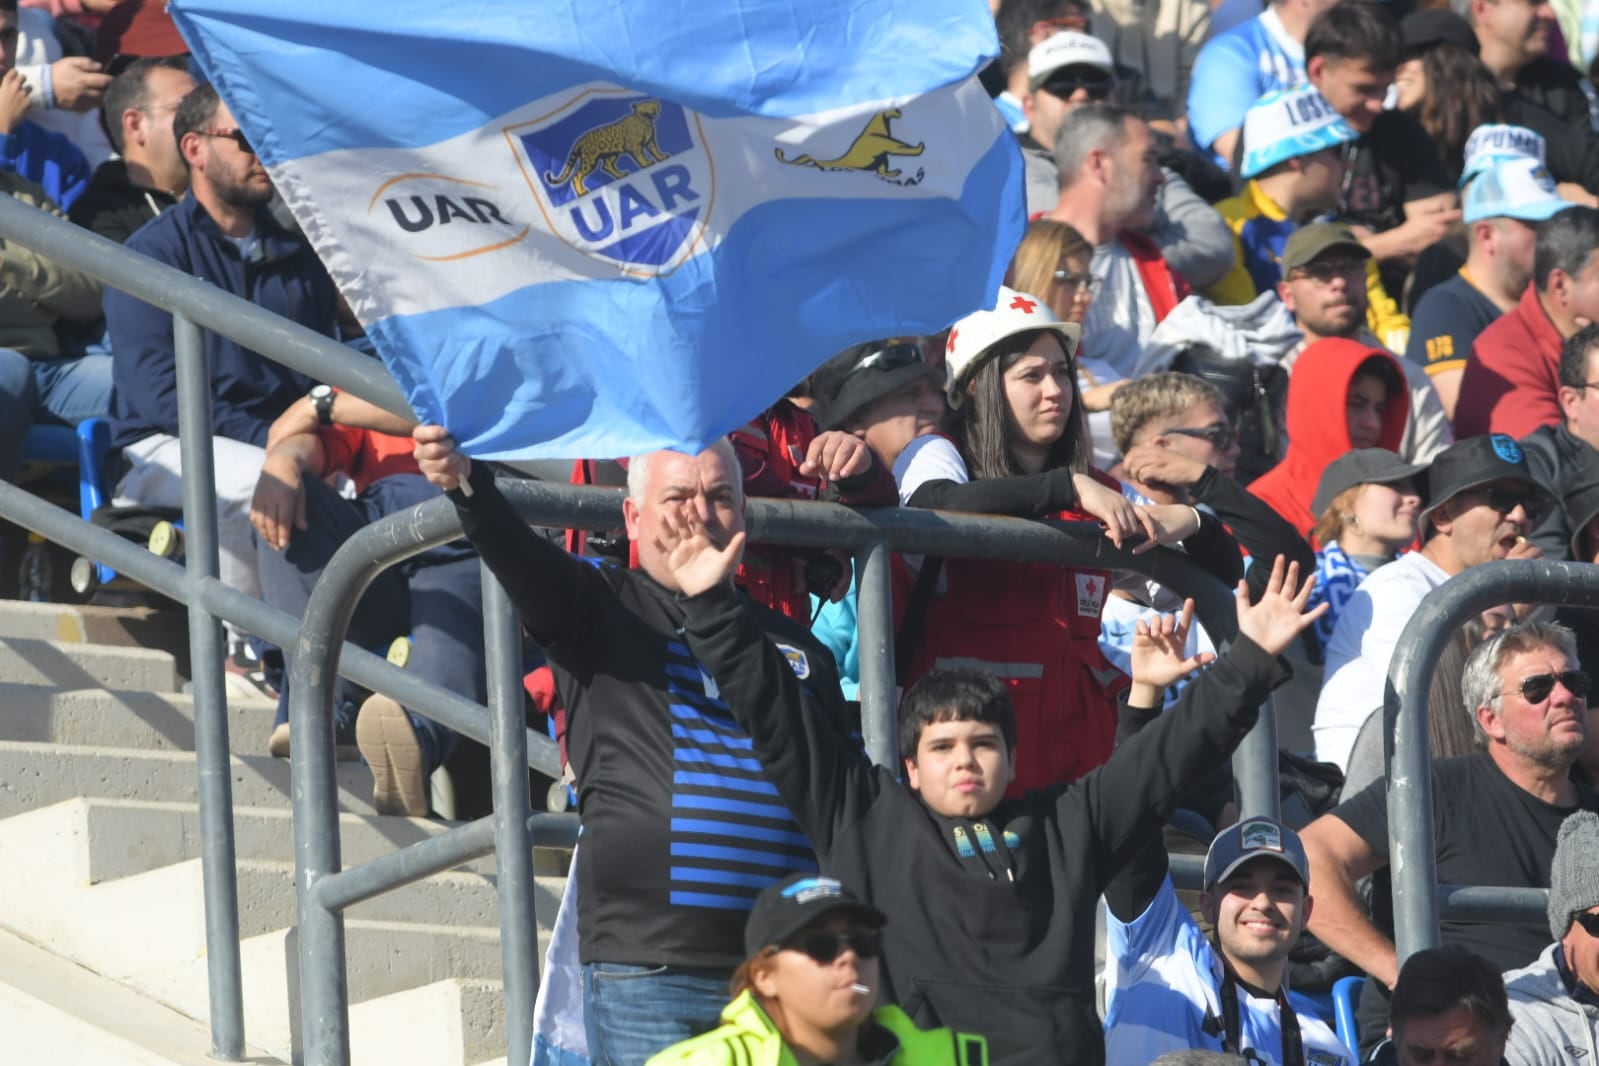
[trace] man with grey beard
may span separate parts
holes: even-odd
[[[1483,750],[1432,764],[1433,819],[1439,884],[1548,888],[1560,825],[1574,810],[1599,810],[1599,797],[1573,780],[1570,773],[1588,743],[1586,702],[1591,678],[1580,667],[1572,631],[1558,625],[1532,621],[1500,631],[1471,651],[1462,675],[1462,701]],[[1386,917],[1389,913],[1387,780],[1381,778],[1302,830],[1316,904],[1309,927],[1325,944],[1372,975],[1359,1006],[1361,1032],[1373,1043],[1385,1030],[1389,991],[1399,975],[1395,950]],[[1501,972],[1530,964],[1547,945],[1547,936],[1536,926],[1445,918],[1440,927],[1443,943],[1468,948]],[[1377,922],[1367,918],[1353,895],[1356,880],[1379,871],[1372,907]]]

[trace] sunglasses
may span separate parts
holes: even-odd
[[[1052,275],[1054,282],[1060,284],[1070,290],[1092,293],[1097,289],[1100,280],[1090,273],[1081,273],[1064,270],[1055,270]]]
[[[1536,494],[1526,493],[1503,487],[1489,487],[1482,492],[1489,507],[1503,516],[1507,516],[1519,506],[1523,508],[1530,522],[1535,525],[1540,522],[1546,512],[1547,508],[1542,497]]]
[[[919,345],[911,342],[895,342],[862,357],[855,365],[854,371],[870,369],[875,367],[890,370],[925,362]]]
[[[1338,277],[1348,278],[1364,274],[1366,267],[1366,259],[1334,259],[1328,260],[1314,261],[1296,268],[1291,273],[1291,277],[1308,279],[1325,285]]]
[[[1530,704],[1539,704],[1550,698],[1557,681],[1569,691],[1574,698],[1585,699],[1591,686],[1591,677],[1586,671],[1564,671],[1558,674],[1548,673],[1533,675],[1523,679],[1516,690]]]
[[[820,964],[830,964],[847,949],[853,950],[860,959],[870,959],[880,957],[882,940],[879,930],[862,928],[842,932],[820,931],[806,934],[780,946],[784,949],[800,951]]]
[[[1587,934],[1594,937],[1599,937],[1599,914],[1588,912],[1582,912],[1573,916],[1573,920],[1584,929]]]
[[[1224,424],[1215,424],[1199,428],[1176,428],[1165,430],[1165,434],[1178,435],[1207,441],[1218,450],[1225,450],[1232,445],[1236,438],[1236,433],[1232,426]]]
[[[251,154],[255,154],[254,150],[243,130],[237,127],[232,128],[200,131],[203,136],[233,141],[243,151]]]
[[[1099,74],[1051,79],[1040,88],[1058,98],[1068,100],[1079,90],[1084,91],[1091,101],[1101,102],[1107,99],[1114,89],[1115,84],[1114,79],[1107,75]]]

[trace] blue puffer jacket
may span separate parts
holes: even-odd
[[[208,281],[263,308],[329,336],[335,335],[337,291],[308,241],[277,224],[264,208],[257,213],[255,233],[261,240],[249,263],[191,194],[138,230],[126,243],[129,248]],[[112,444],[121,447],[157,432],[175,436],[178,432],[173,332],[170,314],[108,287],[103,303],[113,355]],[[309,379],[220,336],[204,334],[211,379],[214,435],[263,446],[272,421],[313,386]]]
[[[0,133],[0,168],[19,174],[42,187],[63,212],[68,211],[87,186],[91,175],[91,169],[85,156],[65,135],[25,119],[9,134]]]

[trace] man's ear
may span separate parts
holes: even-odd
[[[1306,64],[1306,71],[1307,77],[1312,84],[1319,83],[1325,73],[1327,60],[1325,56],[1318,55],[1308,60]]]
[[[204,138],[194,131],[185,134],[179,143],[180,153],[192,169],[198,169],[203,153],[203,144]]]
[[[127,108],[122,113],[120,120],[123,136],[124,144],[136,142],[140,144],[144,143],[145,114],[137,108]]]
[[[1281,280],[1276,283],[1276,291],[1279,298],[1287,310],[1292,314],[1296,311],[1290,288],[1285,280]]]
[[[1474,713],[1478,724],[1483,732],[1488,738],[1498,740],[1504,738],[1505,729],[1498,713],[1488,706],[1479,706]]]
[[[1218,914],[1218,897],[1210,891],[1202,891],[1198,898],[1200,912],[1206,923],[1214,927]]]
[[[1571,290],[1571,277],[1563,270],[1559,268],[1554,268],[1550,272],[1545,290],[1549,296],[1555,300],[1562,307],[1566,306]]]
[[[626,533],[630,541],[634,543],[638,542],[641,525],[640,509],[630,495],[623,499],[623,514]]]
[[[1020,96],[1020,101],[1024,117],[1025,117],[1030,126],[1034,119],[1035,107],[1034,92],[1030,91]]]
[[[912,758],[905,758],[904,762],[906,782],[911,789],[919,791],[919,773],[916,761]]]

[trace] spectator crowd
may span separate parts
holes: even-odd
[[[479,561],[504,583],[524,623],[535,706],[556,723],[585,829],[574,866],[579,975],[588,1056],[596,1063],[958,1063],[1551,1064],[1599,1061],[1599,725],[1586,704],[1599,629],[1589,613],[1514,601],[1491,608],[1454,635],[1427,701],[1439,882],[1549,890],[1547,921],[1533,925],[1446,915],[1440,947],[1400,960],[1395,947],[1382,695],[1397,644],[1427,595],[1466,570],[1503,559],[1599,563],[1599,98],[1599,15],[1577,0],[1457,0],[1452,9],[1397,0],[992,0],[1002,55],[983,75],[1024,162],[1028,226],[994,301],[933,336],[863,337],[711,450],[564,464],[551,475],[622,492],[624,529],[532,531],[442,426],[417,426],[208,333],[222,581],[296,614],[336,549],[367,523],[447,493],[467,535],[383,575],[358,605],[349,637],[470,700],[485,698]],[[0,190],[372,356],[370,346],[229,109],[188,65],[184,44],[154,0],[0,0]],[[0,249],[0,477],[16,479],[30,425],[109,421],[118,506],[181,508],[183,476],[170,316],[36,252]],[[744,502],[750,495],[1095,523],[1112,545],[1138,553],[1168,546],[1236,591],[1237,637],[1224,646],[1172,590],[1104,568],[909,555],[893,560],[899,761],[874,768],[861,751],[853,567],[844,551],[745,545]],[[428,817],[430,775],[462,750],[461,738],[391,699],[341,681],[334,714],[341,754],[370,764],[379,813]],[[1265,704],[1276,717],[1284,793],[1282,818],[1239,817],[1228,761]],[[230,629],[229,683],[280,701],[269,753],[291,754],[282,650]],[[1334,1024],[1333,984],[1363,975],[1356,1026]],[[1198,893],[1172,879],[1181,851],[1204,855]]]

